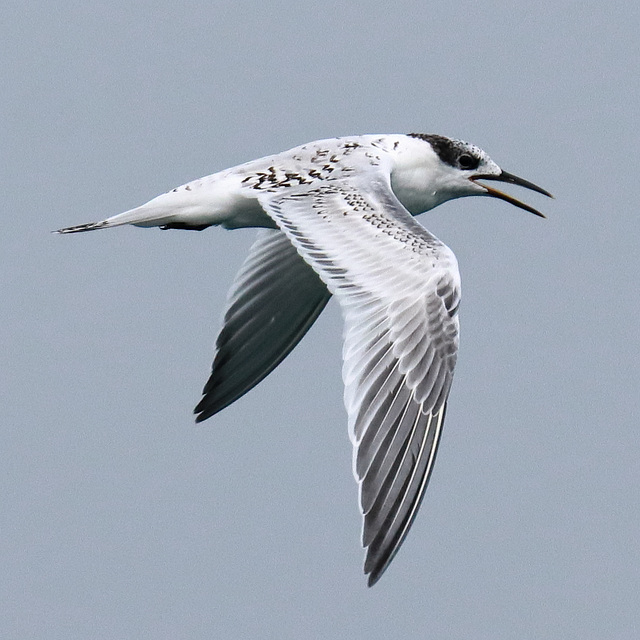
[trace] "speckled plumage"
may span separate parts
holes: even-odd
[[[353,470],[359,486],[368,584],[374,584],[392,561],[413,522],[432,470],[441,433],[458,350],[460,281],[454,253],[411,217],[450,199],[474,195],[492,195],[535,213],[534,209],[476,180],[498,180],[524,186],[549,195],[537,186],[502,171],[481,149],[464,142],[430,134],[350,136],[318,141],[207,176],[174,189],[137,208],[99,222],[59,230],[62,234],[129,224],[175,229],[263,227],[230,292],[210,377],[196,410],[198,422],[207,419],[242,396],[273,370],[302,338],[334,294],[345,317],[343,376],[350,437],[354,447]]]

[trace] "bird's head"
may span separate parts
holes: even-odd
[[[549,197],[553,197],[549,192],[526,180],[502,170],[483,150],[469,143],[433,134],[409,134],[409,136],[427,143],[431,149],[427,162],[428,168],[423,178],[427,185],[421,184],[421,189],[427,200],[421,209],[417,204],[409,207],[413,214],[417,213],[416,208],[425,211],[445,201],[456,198],[470,196],[488,196],[500,199],[541,217],[545,217],[541,212],[515,198],[479,181],[499,181],[524,187]]]

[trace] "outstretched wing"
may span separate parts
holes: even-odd
[[[203,391],[203,397],[195,410],[197,423],[205,420],[233,402],[254,387],[276,367],[299,342],[324,308],[331,295],[316,273],[300,256],[285,234],[277,230],[262,230],[237,276],[230,292],[224,316],[224,323],[216,342],[216,352],[210,377]]]
[[[360,503],[364,518],[363,544],[366,548],[365,570],[370,587],[379,579],[402,543],[414,519],[432,469],[441,432],[458,346],[458,307],[460,296],[459,275],[454,254],[412,218],[392,193],[387,176],[379,174],[366,181],[362,178],[327,182],[262,196],[261,204],[339,300],[345,317],[344,360],[345,404],[348,412],[350,436],[354,446],[354,473],[360,486]]]

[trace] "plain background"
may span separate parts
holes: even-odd
[[[638,136],[640,11],[637,2],[321,2],[38,2],[5,0],[0,8],[2,213],[0,290],[1,416],[0,477],[0,637],[19,640],[167,638],[389,639],[630,639],[640,637],[638,366],[639,269]],[[293,355],[253,392],[199,427],[190,415],[208,373],[226,292],[255,232],[211,229],[201,233],[124,228],[63,238],[49,231],[119,213],[186,181],[315,139],[340,135],[413,131],[444,134],[476,142],[501,166],[554,192],[556,201],[513,188],[509,191],[549,214],[547,222],[488,197],[450,202],[419,219],[457,252],[463,280],[461,351],[438,460],[421,512],[401,551],[377,587],[367,590],[362,572],[360,522],[342,399],[340,314],[332,303]]]

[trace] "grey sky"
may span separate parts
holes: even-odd
[[[1,149],[4,203],[0,241],[0,324],[1,372],[0,637],[9,639],[242,638],[376,639],[381,638],[566,639],[637,638],[640,626],[638,316],[640,218],[637,203],[640,10],[637,2],[389,3],[33,2],[7,0],[0,9]],[[195,427],[191,413],[206,379],[227,289],[253,238],[253,231],[166,232],[127,228],[61,238],[48,231],[113,215],[193,178],[317,138],[349,133],[433,132],[466,139],[484,148],[499,165],[554,192],[557,201],[511,190],[550,215],[546,221],[489,198],[452,201],[419,219],[458,254],[463,283],[461,351],[436,467],[418,518],[395,562],[374,589],[364,587],[360,526],[340,378],[341,319],[333,303],[295,352],[258,388],[208,422]]]

